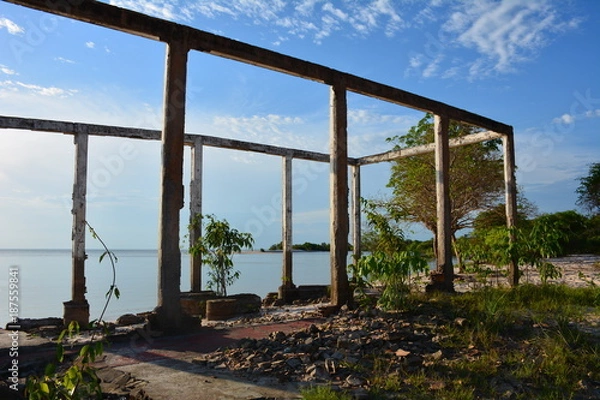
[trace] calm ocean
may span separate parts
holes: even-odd
[[[0,250],[0,326],[4,326],[9,321],[8,308],[9,268],[17,265],[19,277],[19,317],[24,318],[62,317],[63,311],[62,302],[70,300],[71,282],[71,250]],[[116,250],[117,286],[122,294],[118,300],[112,299],[104,319],[113,320],[126,313],[134,313],[153,310],[157,302],[157,250]],[[264,298],[268,292],[275,292],[281,284],[282,253],[243,253],[234,256],[235,268],[241,272],[240,279],[228,288],[228,294],[245,293],[254,293]],[[99,264],[100,250],[88,250],[88,259],[86,263],[87,297],[90,304],[91,319],[98,318],[105,301],[105,295],[111,284],[112,272],[108,257]],[[294,260],[294,283],[298,285],[330,283],[329,252],[295,252],[293,256]],[[189,255],[182,253],[182,268],[181,291],[189,291]],[[203,286],[208,281],[205,267],[203,273]]]

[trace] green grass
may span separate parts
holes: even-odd
[[[600,380],[600,337],[594,337],[580,330],[577,324],[587,314],[600,315],[600,287],[572,288],[560,285],[523,285],[513,289],[487,288],[480,291],[454,295],[440,294],[414,294],[408,303],[411,308],[405,312],[411,315],[435,315],[446,321],[463,318],[464,324],[446,323],[435,327],[441,338],[440,344],[451,356],[445,361],[410,372],[404,370],[391,372],[383,360],[375,360],[370,382],[372,398],[423,399],[462,399],[501,398],[508,390],[510,398],[525,399],[537,398],[548,399],[566,399],[576,397],[586,385]]]
[[[307,400],[352,400],[352,396],[348,394],[343,392],[335,391],[330,387],[326,386],[317,386],[301,390],[302,399]]]

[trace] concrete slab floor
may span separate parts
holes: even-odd
[[[126,336],[109,338],[110,345],[105,346],[103,357],[95,364],[99,368],[110,368],[130,374],[137,381],[143,381],[138,385],[152,400],[190,399],[207,400],[274,400],[301,399],[299,384],[283,383],[272,377],[258,376],[250,378],[242,378],[229,371],[209,368],[204,365],[192,363],[193,359],[222,347],[232,345],[242,338],[266,338],[271,332],[282,331],[288,333],[295,330],[303,329],[316,322],[316,318],[303,320],[248,326],[238,326],[224,329],[204,328],[195,333],[176,336],[153,336],[152,333],[141,329]],[[49,362],[53,360],[55,352],[55,344],[47,339],[26,334],[22,331],[19,336],[20,354],[20,362]],[[0,365],[8,365],[9,361],[8,357],[11,341],[6,330],[0,337]]]
[[[295,399],[301,399],[298,387],[291,384],[281,384],[272,378],[260,377],[253,381],[243,380],[236,377],[230,372],[219,371],[195,364],[183,359],[162,359],[149,363],[132,364],[116,367],[116,369],[129,373],[138,379],[148,382],[141,387],[148,396],[154,400],[188,399],[193,400],[222,400]]]

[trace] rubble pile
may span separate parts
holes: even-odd
[[[263,339],[245,339],[239,342],[235,348],[221,349],[198,358],[193,361],[215,369],[225,369],[235,371],[245,375],[258,376],[266,374],[277,377],[282,382],[290,381],[305,382],[312,384],[327,383],[355,393],[356,398],[362,393],[366,396],[373,369],[384,369],[388,373],[416,371],[444,357],[444,351],[439,343],[440,337],[436,331],[439,325],[453,323],[461,323],[465,320],[447,321],[435,316],[416,316],[407,321],[396,314],[388,314],[375,310],[349,310],[343,307],[340,312],[319,324],[312,324],[306,329],[288,334],[278,331]]]

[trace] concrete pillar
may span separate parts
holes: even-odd
[[[439,282],[433,282],[439,289],[452,291],[454,274],[453,272],[451,238],[451,207],[449,189],[449,172],[450,167],[449,142],[449,121],[448,117],[435,115],[434,122],[435,158],[436,188],[437,220],[437,276],[443,275],[443,283]]]
[[[75,166],[73,192],[72,198],[73,202],[72,215],[73,215],[72,238],[72,287],[71,300],[64,303],[64,319],[66,325],[75,320],[82,328],[88,325],[90,316],[89,305],[85,295],[86,291],[85,266],[86,255],[85,250],[86,216],[87,169],[88,159],[88,133],[78,133],[74,135],[75,153]]]
[[[287,302],[291,300],[289,294],[295,287],[293,283],[293,256],[292,221],[292,155],[283,156],[282,193],[282,236],[283,258],[282,284],[279,290],[279,298]]]
[[[190,225],[194,217],[202,215],[202,203],[203,195],[202,191],[203,171],[203,142],[201,137],[196,138],[191,148],[191,172],[190,195]],[[194,293],[202,292],[202,259],[200,254],[195,255],[190,255],[190,278],[191,286],[190,291]],[[189,236],[190,245],[193,245],[201,237],[202,231],[201,219],[198,219],[198,223],[194,228],[190,229]]]
[[[352,204],[353,226],[353,256],[356,261],[361,257],[361,205],[360,201],[361,197],[361,190],[360,165],[352,165]]]
[[[352,301],[348,280],[347,268],[349,221],[348,210],[348,162],[347,139],[347,93],[344,84],[336,83],[330,89],[330,214],[330,234],[331,248],[330,252],[331,274],[331,303],[336,306],[341,306]]]
[[[517,210],[517,190],[515,174],[516,167],[515,164],[515,155],[514,136],[512,132],[503,136],[504,164],[505,192],[506,215],[507,225],[510,231],[510,241],[513,242],[517,239],[513,228],[516,228]],[[509,268],[509,283],[512,287],[518,285],[519,278],[518,261],[513,258],[510,263]]]
[[[171,332],[180,330],[182,317],[180,302],[181,256],[180,249],[180,211],[183,206],[183,163],[187,61],[188,48],[180,41],[173,41],[167,44],[165,85],[164,98],[164,116],[162,136],[162,152],[160,198],[159,235],[158,260],[159,265],[158,288],[157,321],[161,330]]]

